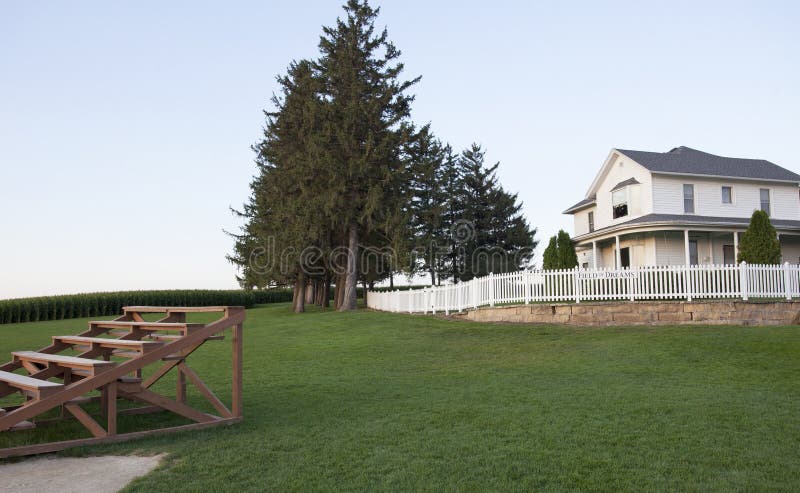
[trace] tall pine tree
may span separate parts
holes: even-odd
[[[356,309],[356,286],[359,274],[358,264],[360,240],[368,237],[373,230],[396,222],[394,217],[406,199],[407,170],[401,154],[403,146],[412,136],[409,120],[412,97],[407,91],[419,78],[403,81],[400,77],[404,65],[397,61],[401,52],[389,41],[386,29],[376,34],[375,23],[380,9],[372,8],[366,1],[350,0],[344,7],[346,18],[337,20],[335,27],[325,27],[319,45],[321,57],[315,64],[323,82],[322,94],[329,107],[331,117],[327,127],[330,132],[329,146],[333,161],[337,164],[337,172],[329,186],[331,212],[335,215],[335,226],[347,235],[347,265],[340,310]]]

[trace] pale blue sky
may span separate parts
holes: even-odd
[[[275,78],[293,59],[314,56],[322,25],[330,25],[340,13],[340,2],[6,2],[0,21],[0,298],[99,290],[154,288],[235,288],[234,270],[224,258],[232,243],[221,231],[238,225],[227,209],[245,201],[254,167],[249,146],[257,139],[263,120],[262,111],[276,87]],[[521,196],[530,222],[539,228],[539,241],[572,224],[560,211],[580,199],[612,146],[662,152],[681,144],[717,154],[767,159],[800,173],[798,146],[800,107],[800,8],[796,2],[500,2],[435,1],[382,2],[381,20],[404,55],[408,76],[422,75],[413,112],[416,122],[432,122],[436,134],[460,149],[477,140],[488,149],[487,158],[500,162],[501,183]]]

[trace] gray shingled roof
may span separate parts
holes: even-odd
[[[640,184],[640,182],[634,178],[630,178],[621,182],[620,182],[614,186],[611,190],[611,192],[613,192],[622,188],[629,185],[636,184]]]
[[[580,236],[594,236],[610,230],[619,229],[627,229],[631,226],[654,224],[674,224],[677,226],[690,226],[694,225],[703,226],[731,226],[748,227],[751,218],[722,217],[673,214],[648,214],[625,222],[608,226]],[[800,230],[800,221],[796,220],[791,220],[775,219],[771,218],[770,221],[773,226],[779,229],[793,229]]]
[[[667,173],[716,176],[800,182],[800,175],[779,166],[766,160],[733,158],[718,156],[682,146],[665,153],[617,149],[622,153],[654,173]]]
[[[576,211],[587,206],[596,203],[596,195],[593,195],[580,201],[567,209],[563,213],[565,214]]]

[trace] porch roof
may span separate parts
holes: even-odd
[[[700,226],[715,227],[733,227],[746,228],[750,222],[750,218],[744,218],[667,214],[648,214],[625,222],[598,229],[593,232],[574,237],[574,241],[579,242],[605,235],[609,233],[643,227],[664,226],[687,228]],[[783,230],[800,231],[800,221],[796,220],[770,219],[771,223],[776,229]]]

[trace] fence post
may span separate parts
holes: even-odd
[[[526,305],[530,303],[531,295],[531,275],[530,271],[524,271],[523,277],[525,289],[525,303]]]
[[[685,265],[682,267],[683,271],[684,295],[687,301],[692,301],[692,298],[690,290],[690,284],[689,280],[691,275],[690,273],[691,267],[690,265]]]
[[[495,301],[495,293],[494,280],[494,276],[492,272],[490,272],[489,275],[489,295],[490,307],[494,307]]]
[[[579,279],[580,281],[579,271],[579,267],[575,266],[573,270],[573,290],[575,302],[576,304],[580,303],[580,286]]]
[[[629,299],[631,302],[635,301],[635,296],[636,280],[634,277],[634,273],[638,278],[638,268],[635,273],[633,267],[628,267],[628,283]]]
[[[739,266],[740,280],[740,284],[741,296],[744,301],[748,301],[748,265],[746,261],[742,261]]]
[[[444,303],[444,307],[445,315],[449,317],[450,298],[449,294],[450,295],[453,290],[452,287],[456,285],[454,284],[449,287],[445,287],[444,290],[444,295],[445,300]]]
[[[792,295],[790,283],[790,271],[789,269],[790,265],[788,261],[783,264],[783,271],[784,285],[785,295],[787,300],[792,300]]]

